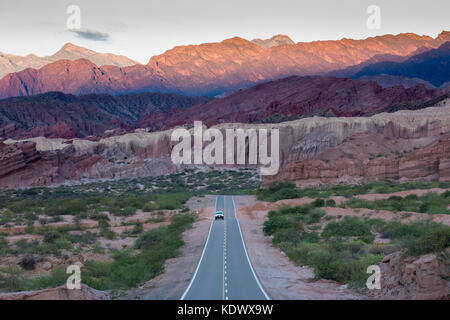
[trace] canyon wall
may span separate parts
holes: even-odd
[[[393,113],[383,113],[370,117],[346,117],[335,118],[315,117],[273,124],[254,124],[226,123],[213,126],[223,132],[227,129],[280,129],[280,154],[281,168],[276,176],[263,176],[263,183],[291,180],[302,186],[341,183],[355,183],[366,181],[390,179],[399,181],[412,180],[450,179],[450,104],[447,100],[434,107],[413,111],[400,111]],[[134,132],[112,136],[94,141],[86,139],[54,139],[41,137],[31,138],[20,141],[10,139],[3,141],[0,150],[0,186],[4,188],[15,188],[107,179],[128,178],[167,174],[183,168],[173,164],[170,157],[175,142],[170,141],[172,130],[148,133],[146,129],[139,129]]]

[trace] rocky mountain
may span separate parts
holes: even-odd
[[[414,56],[403,62],[381,62],[364,67],[364,68],[353,76],[357,78],[364,76],[374,76],[384,74],[395,76],[401,76],[411,78],[419,78],[429,82],[435,86],[438,87],[450,80],[450,41],[437,48]]]
[[[240,122],[244,123],[267,122],[277,122],[317,115],[326,116],[348,116],[369,115],[384,111],[394,111],[402,109],[417,109],[425,107],[440,97],[440,91],[427,89],[422,85],[406,89],[400,86],[388,88],[383,88],[375,82],[365,82],[352,79],[314,76],[299,77],[294,76],[261,84],[245,90],[241,90],[227,97],[219,99],[180,96],[175,94],[147,93],[114,96],[102,94],[94,94],[79,96],[55,92],[26,97],[17,97],[0,100],[0,137],[40,136],[68,138],[81,137],[92,135],[103,136],[105,130],[117,129],[130,130],[136,128],[149,128],[154,131],[171,128],[180,125],[192,125],[195,120],[203,120],[208,126],[224,122]]]
[[[410,78],[403,76],[396,76],[384,74],[372,76],[362,76],[356,79],[362,81],[369,82],[373,81],[377,83],[384,88],[392,87],[401,85],[405,88],[409,88],[414,87],[421,84],[425,86],[428,89],[433,89],[437,88],[427,81],[419,78]]]
[[[378,114],[371,117],[348,117],[344,118],[328,117],[315,117],[274,124],[235,124],[225,123],[213,126],[223,132],[227,129],[237,129],[278,128],[280,133],[280,154],[281,168],[276,176],[263,176],[263,183],[291,180],[302,186],[338,183],[354,183],[386,179],[402,181],[435,179],[450,180],[450,101],[446,100],[433,107],[414,111],[408,110]],[[66,182],[127,178],[166,174],[182,169],[169,160],[174,143],[170,139],[172,131],[149,132],[139,129],[134,132],[103,138],[95,141],[87,139],[55,139],[40,137],[27,139],[20,141],[9,139],[0,144],[0,187],[11,188],[30,186],[55,185]]]
[[[60,91],[73,94],[106,93],[112,94],[148,91],[156,91],[171,92],[190,95],[205,95],[214,96],[228,94],[238,89],[247,88],[257,83],[294,75],[311,75],[324,74],[359,64],[380,55],[406,56],[414,52],[438,47],[450,39],[450,32],[443,31],[437,38],[412,34],[387,35],[369,38],[362,40],[343,39],[336,41],[316,41],[307,43],[287,44],[264,49],[252,42],[237,37],[217,43],[208,43],[199,45],[179,46],[151,58],[147,65],[137,65],[125,67],[105,66],[99,67],[93,63],[83,59],[74,61],[62,60],[49,64],[38,70],[30,69],[8,75],[0,80],[0,97],[4,98],[14,96],[32,95],[52,91]]]
[[[201,120],[210,125],[225,122],[240,122],[244,123],[265,122],[276,122],[316,115],[329,116],[353,116],[366,115],[389,110],[397,105],[402,105],[405,109],[409,103],[430,101],[439,95],[438,91],[426,89],[423,85],[407,89],[402,87],[384,88],[374,82],[365,82],[351,79],[314,76],[301,77],[294,76],[283,79],[260,84],[246,90],[242,90],[222,99],[216,99],[204,105],[197,105],[187,110],[172,114],[165,119],[164,123],[169,127],[191,123],[195,120]],[[149,128],[159,124],[158,120],[155,124],[150,117],[145,123]]]
[[[72,60],[83,59],[81,58],[87,59],[98,66],[109,65],[120,67],[132,66],[139,63],[124,56],[116,55],[108,53],[99,53],[67,42],[60,50],[51,56],[39,57],[32,54],[25,56],[18,56],[0,53],[0,78],[9,73],[18,72],[28,68],[39,69],[46,65],[62,59]]]
[[[262,39],[256,38],[258,39],[254,39],[250,42],[257,44],[260,47],[264,49],[268,49],[269,48],[287,44],[288,45],[293,45],[295,44],[289,36],[285,35],[276,35],[268,39]]]
[[[50,92],[45,94],[27,97],[18,97],[0,100],[0,137],[4,138],[22,136],[41,136],[66,138],[83,137],[91,135],[103,136],[105,130],[118,129],[131,129],[137,126],[140,119],[149,115],[163,114],[185,109],[197,104],[203,104],[211,100],[210,98],[198,97],[188,97],[172,94],[146,93],[117,96],[101,95],[90,95],[80,96],[68,95],[58,92]]]

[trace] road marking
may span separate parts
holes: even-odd
[[[226,221],[224,218],[224,234],[223,253],[223,273],[222,292],[222,300],[225,300],[226,297],[225,294],[226,278],[227,279],[225,275],[226,273],[225,269],[226,257],[226,253],[225,249],[226,245]],[[225,214],[225,197],[224,199],[223,211]]]
[[[206,242],[203,249],[200,259],[197,265],[196,269],[192,278],[188,286],[184,292],[180,300],[184,300],[184,299],[191,287],[195,279],[199,269],[204,255],[209,241],[213,224],[214,220],[215,219],[212,219],[209,231]],[[215,209],[217,212],[217,201],[218,197],[216,197],[215,204]]]
[[[237,212],[235,204],[234,198],[235,197],[231,196],[233,203],[234,210],[237,223],[240,235],[246,256],[252,272],[257,283],[260,289],[268,301],[270,298],[263,288],[253,268],[247,252],[245,243],[243,238],[242,233],[239,222],[236,212]],[[224,200],[224,205],[225,203],[225,198]]]

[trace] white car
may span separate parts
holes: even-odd
[[[220,219],[224,220],[222,219],[224,219],[224,215],[223,211],[219,211],[221,210],[217,211],[216,210],[215,216],[215,220]]]

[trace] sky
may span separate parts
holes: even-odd
[[[295,42],[307,42],[317,40],[335,40],[345,38],[361,39],[378,35],[410,32],[435,37],[443,30],[450,30],[450,0],[419,0],[316,0],[312,1],[286,0],[162,0],[128,0],[124,1],[110,0],[0,0],[0,52],[18,55],[36,54],[40,56],[51,55],[61,48],[65,43],[70,42],[100,52],[109,52],[123,55],[142,63],[147,63],[151,56],[160,54],[178,45],[198,44],[208,42],[217,42],[236,36],[251,40],[255,38],[269,38],[277,34],[286,34]],[[380,29],[369,29],[366,23],[370,15],[366,11],[371,4],[380,7]],[[73,11],[68,15],[67,8],[74,5],[80,9],[79,29],[68,29],[67,20],[73,21]]]

